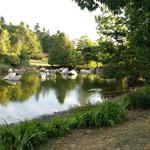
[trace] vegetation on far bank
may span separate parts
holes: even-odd
[[[150,99],[149,95],[150,91],[149,85],[139,90],[131,92],[130,94],[124,97],[121,97],[120,100],[114,101],[107,101],[101,104],[92,105],[88,105],[84,107],[75,108],[71,109],[67,115],[61,116],[57,116],[53,118],[41,121],[42,120],[38,120],[28,121],[24,122],[13,125],[5,125],[0,127],[0,148],[3,150],[29,150],[34,149],[40,144],[47,141],[47,139],[55,138],[56,137],[63,136],[68,133],[73,129],[80,128],[92,128],[97,127],[95,128],[104,127],[112,127],[119,123],[126,121],[128,118],[127,110],[130,109],[149,109],[150,107]],[[141,96],[142,93],[142,98]]]
[[[29,63],[29,59],[36,59],[40,61],[35,62],[32,60],[30,62],[33,64],[37,64],[42,63],[42,65],[48,65],[43,62],[42,57],[43,53],[48,55],[48,61],[49,65],[55,65],[76,68],[78,65],[85,66],[91,61],[96,62],[97,66],[100,62],[102,65],[102,72],[103,76],[110,78],[127,78],[129,86],[134,86],[138,85],[139,81],[149,82],[150,78],[150,54],[149,37],[150,33],[149,29],[150,21],[149,2],[146,0],[138,2],[134,0],[122,2],[121,0],[114,2],[111,0],[107,1],[103,1],[97,0],[96,2],[93,0],[89,1],[85,0],[74,0],[82,9],[86,8],[91,11],[98,9],[101,11],[101,15],[97,15],[95,18],[97,25],[96,29],[99,36],[96,42],[91,41],[88,37],[88,35],[83,35],[80,39],[72,41],[69,38],[66,34],[60,31],[52,35],[51,35],[49,31],[44,28],[42,30],[38,22],[34,27],[34,30],[27,25],[22,22],[18,25],[11,24],[6,24],[4,17],[0,17],[0,72],[9,66],[13,67],[17,67],[30,64]],[[6,66],[2,65],[5,64]]]

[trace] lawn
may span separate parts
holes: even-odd
[[[35,60],[31,59],[30,62],[31,65],[34,66],[50,66],[48,63],[48,58],[46,57],[42,58],[44,59],[39,60]]]

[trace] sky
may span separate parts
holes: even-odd
[[[82,36],[86,34],[88,35],[91,40],[95,41],[98,37],[97,33],[96,32],[96,25],[94,16],[99,13],[97,12],[92,12],[92,13],[86,10],[82,10],[78,7],[76,3],[71,0],[0,0],[0,16],[4,17],[7,23],[19,24],[22,20],[25,24],[27,24],[32,28],[37,23],[39,23],[42,29],[44,27],[50,31],[50,34],[55,34],[59,29],[61,32],[65,32],[68,35],[71,40],[78,39]]]

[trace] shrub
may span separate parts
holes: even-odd
[[[125,101],[127,105],[126,106],[127,109],[134,109],[132,108],[137,109],[146,109],[150,108],[150,90],[149,86],[147,86],[140,90],[138,90],[129,94],[127,98],[123,100]]]
[[[48,137],[52,138],[53,137],[63,136],[69,132],[70,132],[70,129],[68,125],[66,120],[61,117],[57,117],[53,119],[46,125],[47,131],[47,133]]]
[[[86,111],[76,115],[75,117],[68,119],[68,123],[70,128],[77,128],[94,127],[109,127],[114,126],[114,125],[123,121],[126,119],[126,113],[125,111],[119,104],[111,102],[105,102],[105,103],[98,107],[96,106],[97,107],[92,106],[91,109],[90,109]]]
[[[27,122],[20,123],[15,126],[5,126],[1,129],[0,130],[0,148],[3,150],[33,150],[35,146],[39,145],[39,144],[45,140],[46,136],[46,131],[44,127],[39,123],[34,121],[30,122],[26,121]]]
[[[10,67],[9,65],[3,64],[0,63],[0,75],[7,72]]]

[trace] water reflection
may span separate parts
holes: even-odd
[[[127,90],[122,81],[103,79],[101,77],[94,75],[89,75],[84,77],[79,75],[76,79],[74,78],[65,79],[60,76],[57,76],[56,80],[50,80],[42,82],[39,77],[37,73],[28,73],[24,75],[20,83],[18,83],[15,85],[11,85],[3,81],[0,81],[0,123],[4,122],[2,119],[6,120],[9,123],[18,121],[18,119],[22,120],[26,118],[26,119],[30,119],[44,114],[52,114],[52,113],[68,109],[70,106],[77,105],[84,105],[87,103],[91,102],[93,103],[107,99],[123,93]],[[100,90],[93,90],[98,89]]]

